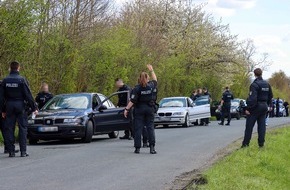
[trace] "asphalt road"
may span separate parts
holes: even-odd
[[[170,189],[175,178],[185,172],[188,172],[201,167],[220,150],[239,138],[243,136],[245,120],[233,120],[232,125],[228,127],[224,126],[218,126],[217,122],[213,122],[207,127],[176,128],[156,129],[157,147],[158,155],[149,155],[149,149],[141,149],[141,154],[138,155],[134,154],[133,141],[114,139],[110,139],[106,136],[97,136],[91,144],[83,144],[77,141],[71,142],[63,142],[57,141],[49,142],[45,142],[38,145],[27,147],[31,157],[23,158],[18,157],[10,158],[2,153],[0,155],[0,190],[49,190],[53,189],[62,190],[143,190],[155,190]],[[290,123],[290,118],[270,119],[270,127]],[[251,144],[253,146],[258,146],[256,137]],[[123,131],[119,134],[123,135]]]

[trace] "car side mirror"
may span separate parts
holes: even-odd
[[[101,105],[98,110],[99,111],[101,112],[109,108],[106,107],[108,106],[102,105]]]
[[[196,103],[192,103],[192,107],[196,106]]]

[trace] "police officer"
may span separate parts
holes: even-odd
[[[128,85],[124,84],[123,80],[119,78],[118,77],[115,81],[115,85],[118,89],[118,92],[127,91],[131,92],[131,88]],[[118,101],[117,106],[120,107],[126,107],[128,102],[128,93],[122,93],[118,94]],[[133,140],[132,136],[132,129],[128,130],[126,130],[124,131],[125,135],[122,137],[120,137],[120,139],[124,139]]]
[[[147,65],[148,68],[152,76],[152,81],[149,80],[150,78],[146,72],[142,72],[138,80],[139,84],[133,89],[130,101],[126,107],[124,112],[124,116],[127,117],[130,109],[134,106],[134,118],[135,124],[134,123],[135,131],[134,139],[135,153],[138,154],[140,153],[141,143],[141,137],[142,131],[144,126],[146,126],[149,140],[150,152],[152,154],[156,154],[155,145],[154,117],[154,113],[156,112],[156,108],[155,103],[157,96],[157,78],[154,72],[152,65]]]
[[[286,117],[290,116],[289,115],[289,104],[286,100],[283,104],[283,105],[285,108],[286,113]]]
[[[19,140],[21,155],[21,157],[25,157],[29,156],[26,151],[27,133],[27,116],[25,112],[25,108],[24,101],[27,101],[29,105],[35,114],[37,114],[37,109],[26,79],[19,75],[20,64],[16,61],[10,62],[10,75],[5,78],[2,83],[0,93],[1,91],[0,98],[0,110],[4,119],[6,117],[5,127],[7,131],[8,136],[7,137],[7,146],[9,153],[9,157],[15,157],[15,138],[14,134],[16,121],[18,122],[19,130]],[[3,111],[4,109],[5,113],[2,112]]]
[[[246,122],[246,126],[243,143],[242,144],[242,148],[247,147],[248,147],[251,139],[253,128],[256,122],[257,122],[258,126],[258,143],[259,147],[264,147],[266,128],[265,124],[266,114],[268,110],[268,106],[271,110],[271,104],[273,96],[272,90],[271,87],[267,81],[263,80],[262,75],[262,71],[259,67],[253,71],[255,72],[254,73],[256,78],[250,87],[250,91],[249,96],[247,100],[247,106],[246,111],[247,117]]]
[[[227,87],[226,86],[225,91],[222,96],[221,105],[220,104],[221,108],[221,123],[220,121],[219,125],[224,125],[224,121],[226,116],[228,117],[228,121],[226,125],[228,125],[229,127],[231,120],[231,112],[230,114],[231,108],[231,100],[235,99],[234,98],[233,94],[230,91],[229,87]]]
[[[53,98],[53,96],[49,91],[49,87],[47,83],[42,83],[41,88],[41,90],[37,95],[35,99],[35,100],[38,105],[38,109],[41,109],[49,100]]]

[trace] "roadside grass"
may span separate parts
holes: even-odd
[[[3,143],[3,140],[2,133],[0,133],[0,145],[4,144]]]
[[[214,165],[203,174],[203,181],[207,184],[199,185],[194,184],[189,190],[248,190],[290,190],[290,127],[284,127],[286,128],[275,129],[268,132],[266,138],[266,145],[263,149],[259,149],[257,143],[257,138],[255,135],[251,142],[251,146],[247,148],[237,150]]]
[[[4,142],[3,137],[1,131],[0,133],[0,146],[4,144]],[[16,127],[15,132],[16,141],[18,141],[18,127]]]

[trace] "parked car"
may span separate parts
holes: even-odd
[[[209,96],[202,98],[197,99],[194,103],[189,97],[173,97],[163,98],[159,103],[159,109],[156,115],[155,116],[155,125],[162,125],[166,127],[170,125],[181,125],[184,127],[188,127],[193,124],[198,120],[205,118],[210,118],[210,105],[208,97]]]
[[[28,122],[28,136],[30,144],[36,144],[40,140],[67,139],[81,138],[83,142],[88,143],[92,141],[93,135],[104,134],[108,134],[110,138],[117,138],[120,130],[129,129],[132,119],[123,117],[124,108],[118,108],[104,95],[97,93],[77,93],[75,94],[67,94],[57,95],[52,99],[40,110],[38,115],[33,119],[30,115]],[[127,92],[119,92],[110,96],[111,99],[119,93],[129,93]]]
[[[281,117],[286,117],[286,109],[284,105],[283,106],[284,102],[282,99],[279,99],[279,103],[278,101],[279,107],[279,111],[278,116]],[[275,99],[273,100],[274,110],[275,116],[277,116],[277,108],[276,103],[277,105],[277,99]]]
[[[237,118],[235,119],[240,120],[241,117],[246,117],[245,110],[246,104],[246,100],[237,98],[231,101],[231,117],[233,118]],[[216,109],[216,119],[219,120],[221,119],[221,113],[220,109]]]

